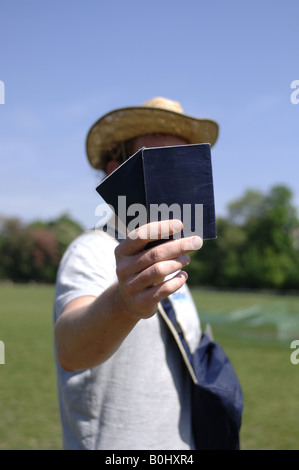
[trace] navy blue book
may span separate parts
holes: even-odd
[[[204,239],[216,239],[216,228],[214,194],[210,144],[194,144],[164,147],[143,148],[129,158],[112,173],[103,180],[96,189],[97,191],[130,231],[143,224],[154,221],[177,218],[183,221],[184,228],[182,233],[174,236],[176,238],[197,235]]]

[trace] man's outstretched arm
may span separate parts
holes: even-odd
[[[129,233],[126,239],[115,248],[116,268],[118,282],[112,285],[98,297],[84,296],[69,302],[58,319],[55,326],[55,337],[58,360],[65,370],[72,371],[93,367],[107,360],[118,348],[122,342],[141,318],[150,318],[157,310],[157,303],[180,288],[187,281],[187,273],[181,270],[189,264],[190,259],[187,253],[202,247],[202,241],[198,236],[172,240],[148,249],[144,249],[150,241],[157,240],[171,234],[178,233],[182,230],[183,224],[178,219],[147,224]],[[165,280],[170,274],[175,274],[172,278]]]

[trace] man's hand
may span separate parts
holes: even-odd
[[[183,226],[182,222],[174,220],[147,224],[131,232],[127,237],[115,250],[118,281],[109,287],[98,297],[85,296],[77,298],[68,303],[56,323],[55,330],[57,356],[62,367],[69,371],[79,370],[95,366],[104,362],[111,357],[141,318],[149,318],[156,312],[158,302],[181,287],[187,279],[187,274],[182,270],[189,262],[188,252],[198,249],[202,246],[202,240],[198,237],[183,238],[169,241],[154,247],[145,249],[149,242],[180,232]],[[165,280],[171,274],[175,275]]]
[[[149,318],[157,311],[157,303],[180,288],[187,280],[187,273],[181,270],[189,264],[190,259],[187,253],[201,248],[203,241],[197,236],[170,240],[159,245],[146,249],[147,243],[181,232],[183,225],[180,220],[168,220],[159,222],[153,222],[136,229],[129,233],[126,239],[116,248],[115,253],[119,286],[119,293],[123,303],[123,308],[126,313],[141,318]],[[176,275],[165,280],[171,273]]]

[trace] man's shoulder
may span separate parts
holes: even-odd
[[[111,257],[114,252],[114,250],[118,243],[114,238],[102,230],[95,230],[86,230],[72,241],[67,248],[62,258],[61,263],[62,266],[69,264],[75,263],[81,260],[90,260],[94,259],[95,263],[97,259]]]
[[[99,228],[95,229],[91,229],[85,231],[77,237],[71,242],[70,247],[76,246],[80,246],[101,245],[104,243],[107,243],[116,244],[117,242],[116,238],[103,229],[97,229]]]

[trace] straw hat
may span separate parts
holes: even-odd
[[[99,119],[91,128],[87,136],[86,145],[87,154],[90,164],[95,168],[103,170],[102,153],[112,148],[116,144],[142,135],[155,133],[175,135],[184,139],[190,144],[203,143],[209,143],[212,145],[216,142],[218,134],[218,125],[214,120],[196,118],[183,114],[183,110],[180,103],[161,97],[156,97],[137,107],[129,107],[113,110]]]

